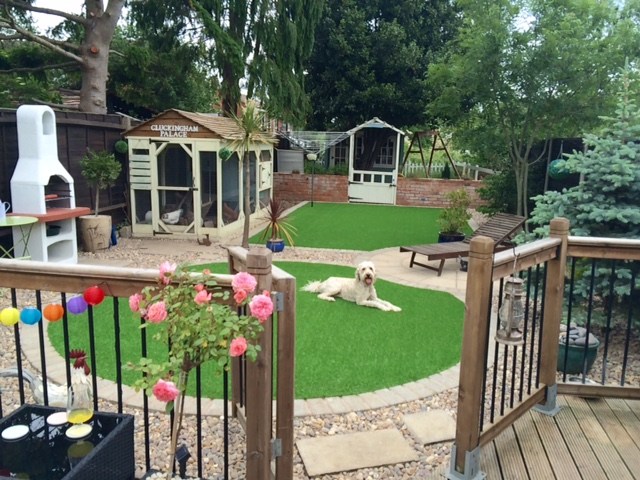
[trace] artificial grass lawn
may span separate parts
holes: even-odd
[[[315,203],[312,207],[310,203],[294,211],[286,220],[298,229],[294,237],[295,246],[306,247],[370,251],[383,248],[406,245],[433,243],[437,242],[439,229],[437,221],[441,209],[418,207],[403,207],[384,205]],[[262,231],[250,238],[252,244],[263,244]]]
[[[297,317],[296,330],[296,398],[309,398],[355,394],[393,386],[420,379],[448,368],[459,361],[464,310],[464,304],[450,294],[399,285],[379,280],[376,285],[379,296],[401,307],[403,312],[385,312],[341,300],[329,302],[318,299],[315,294],[299,291],[296,300]],[[115,360],[113,316],[111,302],[107,301],[94,309],[97,363],[95,367],[99,377],[115,380]],[[298,290],[310,280],[321,280],[331,276],[353,277],[354,268],[331,265],[290,262],[275,262],[279,267],[295,276]],[[130,312],[126,299],[119,301],[123,362],[136,361],[140,357],[141,347],[138,318]],[[69,316],[70,347],[89,349],[87,319],[86,314]],[[205,364],[202,371],[203,396],[218,398],[222,396],[222,381],[217,378]],[[48,325],[49,338],[58,352],[63,353],[62,321]],[[149,341],[149,357],[162,358],[167,347]],[[123,369],[123,382],[130,385],[140,374]],[[227,263],[206,265],[217,273],[226,273]],[[190,394],[195,394],[195,380],[189,382]],[[149,337],[155,328],[146,328]]]

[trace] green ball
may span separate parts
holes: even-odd
[[[124,154],[128,152],[128,145],[126,141],[122,140],[118,140],[114,145],[114,148],[117,153]]]
[[[564,179],[568,177],[570,173],[566,168],[566,161],[563,159],[556,159],[551,161],[548,168],[548,173],[549,177],[556,180],[560,180]]]

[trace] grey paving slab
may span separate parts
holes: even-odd
[[[361,395],[363,402],[367,404],[372,409],[385,407],[388,405],[383,397],[374,392],[368,392]]]
[[[456,423],[450,414],[442,410],[433,410],[429,411],[404,416],[404,422],[411,433],[422,444],[429,444],[453,440],[455,436]]]
[[[297,447],[309,476],[315,476],[358,469],[414,461],[418,459],[417,453],[409,444],[397,429],[387,429],[377,431],[310,438],[298,440]]]
[[[421,398],[420,394],[414,391],[404,387],[403,384],[399,386],[391,387],[390,391],[404,399],[404,402],[409,402],[414,401]]]
[[[387,405],[393,405],[398,404],[403,402],[405,400],[401,396],[387,388],[388,389],[382,389],[375,392],[379,395],[385,400]]]
[[[430,396],[442,390],[434,387],[432,383],[427,379],[419,381],[407,383],[403,385],[403,387],[414,392],[422,398]]]
[[[307,405],[310,412],[315,415],[321,415],[328,414],[332,413],[331,407],[327,401],[323,398],[316,398],[307,400]]]
[[[349,412],[350,408],[348,404],[343,400],[343,397],[327,397],[326,400],[330,407],[333,413],[337,414]]]
[[[294,402],[294,415],[297,416],[306,416],[311,414],[307,404],[307,401],[302,399],[295,399]]]

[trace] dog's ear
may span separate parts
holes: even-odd
[[[360,268],[358,268],[360,267],[356,268],[355,275],[357,281],[361,281]]]

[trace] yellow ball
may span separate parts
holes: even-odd
[[[0,322],[4,325],[9,327],[14,325],[18,323],[20,317],[20,313],[18,309],[14,308],[4,308],[0,313]]]

